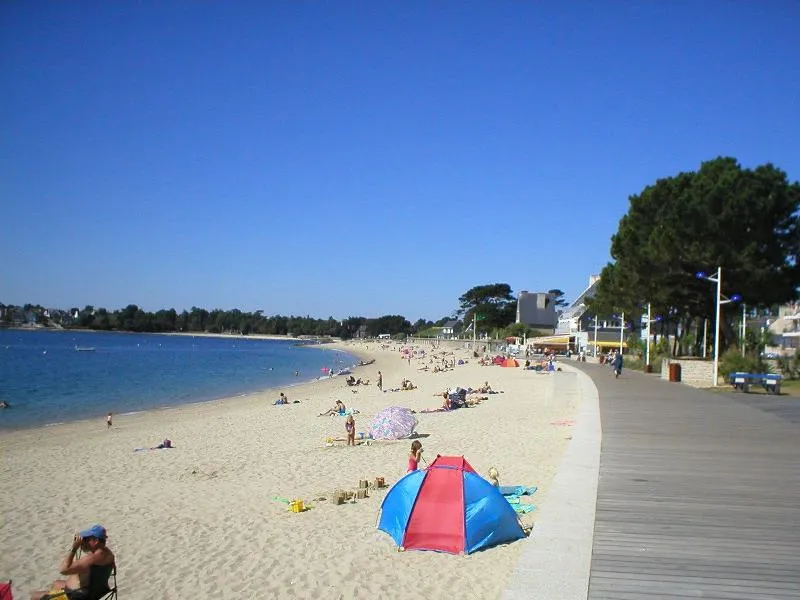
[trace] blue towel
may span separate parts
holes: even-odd
[[[359,414],[361,412],[358,410],[353,408],[349,408],[344,411],[340,411],[335,413],[332,413],[332,415],[337,416],[347,416]]]
[[[535,486],[528,487],[522,486],[500,486],[499,489],[500,493],[505,496],[513,496],[532,495],[539,489]]]

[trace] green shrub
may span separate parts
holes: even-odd
[[[793,356],[780,356],[777,360],[777,365],[785,379],[800,379],[800,363],[798,360],[797,350]]]
[[[623,368],[634,371],[644,371],[645,363],[643,358],[637,357],[631,357],[625,356]],[[661,373],[661,359],[655,360],[653,355],[651,353],[651,365],[653,373]]]
[[[751,355],[742,356],[740,350],[736,348],[731,348],[724,353],[720,360],[719,369],[721,377],[726,378],[730,373],[739,372],[762,373],[767,373],[771,372],[771,367],[759,357],[755,357]]]

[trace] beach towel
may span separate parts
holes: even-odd
[[[535,486],[528,487],[522,486],[500,486],[499,489],[500,493],[504,496],[515,496],[532,495],[539,489]]]
[[[352,415],[359,414],[360,411],[356,409],[350,408],[342,412],[340,412],[332,413],[333,416],[348,416]]]
[[[505,495],[504,497],[516,512],[522,514],[526,514],[535,510],[535,506],[533,504],[523,503],[520,495]]]

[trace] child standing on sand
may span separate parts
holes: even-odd
[[[417,470],[419,461],[422,459],[422,455],[423,451],[421,442],[417,440],[413,441],[411,446],[411,450],[409,454],[408,461],[407,472],[411,472]]]
[[[353,416],[349,415],[346,420],[345,424],[345,428],[347,433],[347,446],[351,445],[355,446],[355,422]]]
[[[107,428],[110,429],[112,426],[112,414],[110,411],[107,415],[107,419],[106,420],[107,424]]]

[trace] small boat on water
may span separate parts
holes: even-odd
[[[75,346],[75,351],[80,352],[88,352],[95,351],[95,347],[85,347]]]

